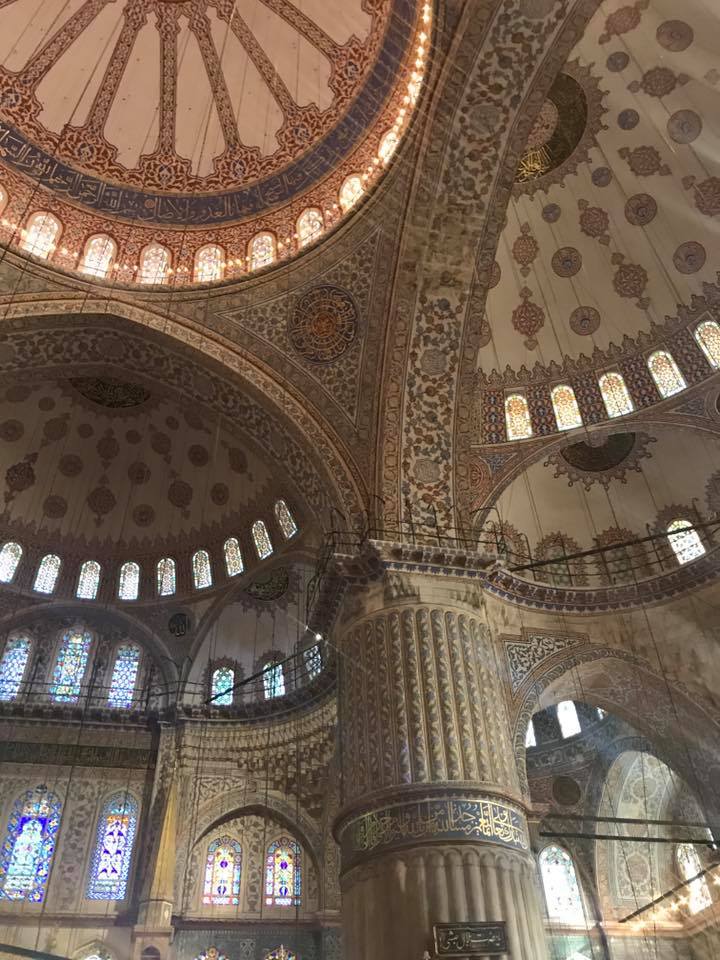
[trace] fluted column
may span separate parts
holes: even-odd
[[[424,950],[434,956],[433,925],[439,923],[502,922],[512,960],[544,960],[547,956],[540,911],[536,868],[530,852],[525,812],[520,793],[505,699],[505,685],[479,599],[458,577],[420,573],[409,575],[386,572],[383,581],[350,595],[341,623],[339,697],[344,804],[335,826],[342,853],[344,949],[347,960],[422,960]]]

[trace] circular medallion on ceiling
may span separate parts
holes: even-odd
[[[305,359],[317,363],[327,363],[339,359],[350,346],[356,337],[358,324],[358,313],[351,295],[339,287],[328,285],[319,285],[311,289],[299,298],[289,321],[288,336],[295,351]]]
[[[102,407],[110,409],[120,409],[136,407],[147,401],[151,395],[149,391],[141,385],[124,381],[111,377],[76,377],[68,379],[71,386],[86,399]]]
[[[582,795],[581,787],[576,780],[568,776],[561,775],[554,778],[552,782],[552,795],[554,800],[561,805],[566,806],[572,806],[578,803]]]
[[[615,468],[632,452],[637,436],[633,433],[618,433],[605,438],[597,445],[581,440],[562,449],[560,455],[569,465],[584,472],[603,472]]]

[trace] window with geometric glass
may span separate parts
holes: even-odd
[[[118,598],[124,600],[134,600],[138,598],[140,577],[140,568],[138,564],[129,560],[121,566],[118,583]]]
[[[137,644],[125,643],[118,648],[111,676],[108,700],[109,706],[118,709],[129,709],[133,703],[140,663],[141,649]]]
[[[303,247],[310,243],[322,233],[324,228],[324,223],[322,211],[316,208],[308,208],[298,218],[296,227],[300,246]]]
[[[6,836],[0,852],[0,899],[33,902],[43,902],[50,871],[61,817],[61,803],[58,797],[49,791],[44,784],[26,792],[16,800],[10,815]]]
[[[282,663],[271,662],[265,665],[263,673],[263,682],[265,698],[268,699],[284,696],[285,692],[285,683]]]
[[[298,528],[294,518],[287,504],[283,499],[276,501],[274,509],[276,518],[285,539],[290,539],[298,532]]]
[[[105,278],[109,272],[116,254],[116,246],[112,238],[104,234],[100,234],[90,238],[86,245],[84,255],[79,269],[86,274],[98,278]]]
[[[0,701],[6,702],[14,700],[19,694],[30,658],[31,646],[31,640],[27,635],[20,634],[8,637],[0,662]]]
[[[581,732],[581,729],[576,707],[574,701],[564,701],[557,704],[557,716],[563,738],[568,738]]]
[[[703,351],[710,365],[715,368],[720,367],[720,324],[713,320],[707,320],[699,324],[694,331],[694,335],[697,342]]]
[[[228,836],[223,836],[211,842],[208,847],[206,859],[203,892],[203,903],[210,905],[238,905],[241,881],[242,851],[240,844]]]
[[[215,669],[212,674],[211,691],[212,705],[219,706],[232,705],[233,699],[233,689],[235,681],[235,674],[233,669],[228,666],[223,666]]]
[[[657,350],[648,357],[647,365],[659,392],[663,398],[669,397],[685,389],[687,384],[674,359],[668,351]]]
[[[111,797],[104,806],[98,825],[87,890],[87,898],[94,900],[124,900],[127,893],[127,885],[137,824],[138,805],[136,801],[129,793],[122,791]]]
[[[50,692],[53,699],[57,702],[77,702],[81,692],[82,682],[86,672],[92,640],[92,635],[87,631],[78,628],[66,631],[63,635],[61,644],[54,670]]]
[[[60,558],[52,553],[42,558],[37,570],[33,588],[36,592],[51,595],[55,588],[61,564]]]
[[[256,235],[250,242],[250,265],[252,270],[256,270],[272,263],[275,259],[275,238],[271,233],[265,232]]]
[[[157,582],[157,592],[159,596],[169,596],[174,594],[176,589],[176,567],[174,559],[170,558],[164,558],[159,561],[156,568]]]
[[[537,745],[534,724],[532,719],[529,720],[526,732],[525,741],[525,748],[534,747]]]
[[[623,377],[618,371],[612,371],[602,375],[599,379],[598,383],[603,400],[609,417],[618,417],[632,412],[634,408]]]
[[[60,221],[49,212],[37,212],[30,217],[20,245],[24,250],[40,258],[47,259],[56,247],[61,230]]]
[[[308,648],[303,651],[303,657],[307,673],[310,679],[313,679],[321,673],[323,664],[320,646],[318,643]]]
[[[360,198],[364,191],[361,177],[357,175],[352,175],[347,178],[342,185],[339,192],[339,203],[343,211],[346,212],[351,209]]]
[[[222,280],[224,271],[224,256],[223,251],[219,246],[210,244],[204,246],[198,250],[195,256],[194,267],[194,282],[201,283],[218,281]]]
[[[383,164],[387,164],[394,153],[399,142],[399,137],[397,132],[392,128],[381,139],[378,151],[378,157],[382,160]]]
[[[230,537],[225,541],[223,549],[227,574],[230,578],[242,573],[244,569],[243,559],[238,540],[234,537]]]
[[[564,430],[582,426],[582,418],[573,388],[567,384],[561,384],[554,387],[551,392],[551,398],[558,430]]]
[[[552,845],[544,848],[539,857],[539,864],[548,917],[552,920],[577,925],[584,924],[585,918],[580,890],[573,861],[569,854],[561,847]]]
[[[259,559],[264,559],[268,557],[272,554],[273,550],[272,544],[264,521],[260,520],[256,520],[252,526],[252,536]]]
[[[166,280],[170,266],[170,253],[168,249],[155,242],[146,246],[141,253],[140,262],[140,268],[137,278],[140,283],[149,284],[161,284]]]
[[[209,555],[207,551],[202,549],[197,551],[193,554],[192,560],[193,580],[195,588],[202,589],[212,586],[212,573]]]
[[[76,596],[81,599],[95,599],[99,588],[101,569],[100,564],[95,561],[90,560],[83,562],[80,571],[76,592]]]
[[[706,551],[701,539],[689,520],[677,518],[673,520],[666,528],[668,540],[679,563],[685,564],[705,554]]]
[[[532,425],[527,400],[522,394],[510,394],[505,399],[505,410],[506,428],[508,440],[515,440],[529,438],[532,434]]]
[[[11,583],[14,577],[23,553],[22,545],[13,541],[4,543],[0,551],[0,582],[5,583]]]
[[[297,906],[301,904],[302,889],[300,848],[296,842],[285,836],[268,845],[266,860],[265,900],[266,906]]]
[[[697,913],[711,905],[712,901],[707,883],[704,877],[696,876],[702,872],[703,868],[699,855],[694,845],[690,843],[679,843],[676,848],[676,857],[679,871],[683,881],[688,882],[688,908],[691,914]]]

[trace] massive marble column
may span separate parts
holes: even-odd
[[[500,670],[479,595],[467,578],[446,572],[384,573],[380,581],[348,594],[339,625],[339,687],[343,804],[335,826],[342,856],[344,954],[347,960],[422,960],[425,950],[434,957],[433,924],[467,921],[503,921],[511,960],[540,960],[547,957],[535,864],[530,853],[526,818],[519,787],[505,700],[505,677]]]

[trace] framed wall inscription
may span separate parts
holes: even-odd
[[[505,922],[463,922],[461,923],[447,923],[435,924],[433,928],[436,957],[471,957],[490,956],[508,953]]]

